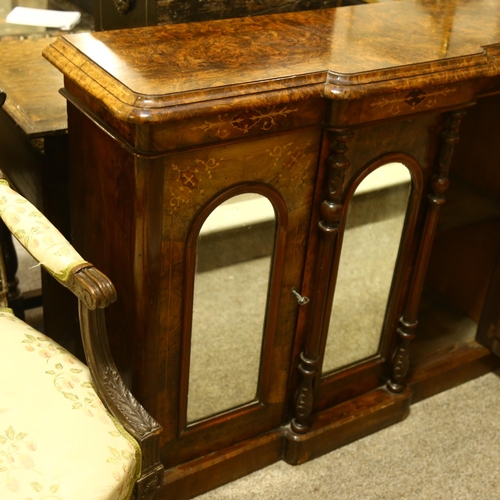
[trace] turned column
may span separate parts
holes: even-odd
[[[295,433],[304,434],[310,429],[310,417],[313,405],[313,394],[314,380],[318,373],[318,366],[320,358],[321,335],[324,329],[325,321],[329,321],[324,311],[328,310],[327,304],[334,250],[338,234],[340,221],[344,208],[341,202],[345,173],[350,164],[346,155],[348,151],[347,143],[352,140],[354,135],[352,131],[329,131],[330,147],[330,154],[326,161],[327,177],[325,198],[321,205],[321,220],[318,225],[320,233],[315,278],[314,293],[311,298],[312,313],[304,349],[300,356],[301,361],[298,367],[300,380],[295,399],[294,418],[291,423],[291,428]]]
[[[465,114],[464,109],[446,113],[444,129],[441,135],[441,141],[438,161],[437,172],[432,179],[431,190],[427,197],[428,207],[422,236],[418,250],[416,263],[412,278],[410,290],[404,313],[400,320],[397,330],[398,339],[392,360],[392,374],[387,386],[390,391],[397,393],[404,392],[406,385],[403,380],[407,374],[409,366],[409,350],[411,342],[415,336],[415,330],[418,324],[417,319],[423,287],[439,216],[441,205],[445,203],[445,193],[449,185],[448,175],[455,146],[459,140],[458,134],[461,121]]]

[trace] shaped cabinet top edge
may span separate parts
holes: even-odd
[[[343,100],[361,99],[366,96],[491,77],[500,74],[500,64],[495,57],[500,49],[500,6],[496,0],[442,2],[438,0],[408,0],[349,7],[194,23],[70,35],[60,38],[44,51],[44,56],[71,80],[105,106],[116,118],[137,123],[163,121],[247,107],[269,106],[315,97]]]

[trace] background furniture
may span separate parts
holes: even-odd
[[[0,44],[0,56],[2,63],[0,70],[0,85],[7,95],[6,102],[0,110],[0,169],[14,186],[32,203],[44,212],[58,229],[68,238],[70,229],[69,218],[67,127],[66,102],[58,92],[63,84],[61,74],[41,57],[42,50],[53,42],[54,38],[46,37],[29,40],[3,40]],[[78,339],[70,333],[78,327],[77,305],[72,295],[42,273],[44,296],[45,326],[56,341],[62,344],[72,352],[82,354]],[[23,294],[16,288],[14,276],[10,286],[17,299],[10,302],[20,316],[33,291],[23,290]],[[60,314],[60,309],[68,312],[64,320]],[[15,272],[16,263],[12,263],[11,272]],[[15,259],[15,251],[10,253]]]
[[[223,19],[307,10],[318,9],[366,3],[362,0],[234,0],[229,2],[225,0],[212,0],[208,2],[201,2],[197,0],[145,0],[141,2],[133,2],[129,0],[94,0],[92,7],[95,19],[96,30],[103,30],[150,26],[161,24],[172,24]],[[78,5],[84,3],[77,0]]]
[[[112,276],[123,297],[109,310],[110,336],[123,374],[152,414],[163,424],[162,461],[166,468],[164,496],[190,497],[282,458],[296,465],[406,417],[411,403],[497,367],[499,360],[475,340],[477,325],[464,314],[430,291],[420,305],[429,261],[453,258],[431,252],[446,191],[462,120],[466,131],[462,141],[473,156],[481,147],[467,125],[467,112],[479,100],[488,109],[498,91],[498,8],[493,1],[484,0],[479,9],[467,2],[457,2],[455,11],[440,3],[412,1],[185,25],[68,36],[55,41],[43,54],[65,74],[65,97],[69,100],[70,178],[74,242]],[[403,163],[411,182],[396,243],[392,264],[384,274],[388,286],[384,294],[373,291],[377,280],[367,274],[360,287],[384,307],[366,323],[365,302],[342,323],[337,304],[347,286],[341,284],[350,227],[358,188],[379,168],[390,163]],[[206,221],[242,194],[270,203],[275,221],[269,264],[263,261],[263,303],[248,302],[242,279],[230,270],[221,288],[203,288],[196,262],[201,260]],[[206,336],[221,329],[214,319],[230,324],[234,349],[249,337],[242,331],[252,314],[264,318],[256,329],[257,347],[248,346],[243,356],[221,342],[209,343]],[[237,383],[254,355],[250,370],[254,390],[229,403],[224,397]],[[364,269],[387,244],[377,237],[361,249],[357,268]],[[336,340],[347,340],[359,357],[348,358],[346,352],[327,369],[328,351],[342,349]],[[200,396],[214,386],[215,394],[204,413],[197,413]],[[386,218],[377,197],[371,205],[373,227]],[[208,329],[199,312],[207,296],[212,314]],[[477,270],[487,284],[494,258]],[[496,142],[486,141],[486,155],[497,159]],[[226,308],[234,296],[240,299],[237,310]],[[202,343],[212,345],[209,355],[199,354]],[[197,393],[197,380],[211,382]],[[237,366],[227,371],[227,359],[233,358]],[[457,316],[465,321],[465,334],[456,321]],[[484,120],[483,109],[470,120]],[[399,41],[412,40],[402,51]],[[478,304],[480,317],[488,311]]]
[[[86,2],[72,2],[65,0],[0,0],[0,41],[9,40],[9,41],[28,38],[32,39],[49,36],[55,36],[69,32],[55,28],[51,28],[40,26],[34,26],[9,23],[5,22],[6,17],[15,6],[24,7],[65,11],[73,11],[78,10],[81,14],[81,19],[71,32],[86,31],[94,30],[94,23],[93,18],[88,9],[83,8],[79,8],[79,4],[83,4]]]

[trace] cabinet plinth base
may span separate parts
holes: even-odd
[[[429,354],[425,362],[419,363],[416,367],[411,367],[408,379],[408,384],[412,391],[412,403],[416,403],[439,393],[450,389],[500,368],[500,359],[491,353],[488,349],[473,341],[467,344],[450,345],[446,352]]]
[[[223,485],[277,462],[282,458],[283,438],[284,433],[282,429],[277,430],[189,462],[165,471],[164,478],[164,486],[155,496],[155,500],[171,499],[180,500],[189,499]]]
[[[411,389],[406,389],[402,394],[394,395],[383,389],[379,389],[331,409],[315,415],[313,426],[307,434],[299,436],[286,429],[282,428],[209,455],[178,466],[165,472],[163,489],[154,497],[158,500],[169,499],[186,500],[244,476],[274,463],[282,459],[294,466],[306,462],[404,419],[408,415],[411,398]]]
[[[315,415],[313,424],[311,429],[307,434],[299,435],[289,431],[285,436],[284,459],[288,464],[297,465],[318,457],[402,420],[408,417],[411,399],[411,390],[407,388],[402,394],[392,394],[384,389],[379,389]]]

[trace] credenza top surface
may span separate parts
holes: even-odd
[[[500,5],[497,0],[448,0],[402,0],[393,2],[331,9],[197,23],[71,35],[60,38],[45,52],[45,56],[68,77],[119,114],[121,105],[144,109],[162,108],[272,92],[291,93],[307,87],[327,97],[351,99],[386,87],[394,90],[419,86],[429,83],[437,84],[499,74],[500,68],[495,56],[500,49]]]

